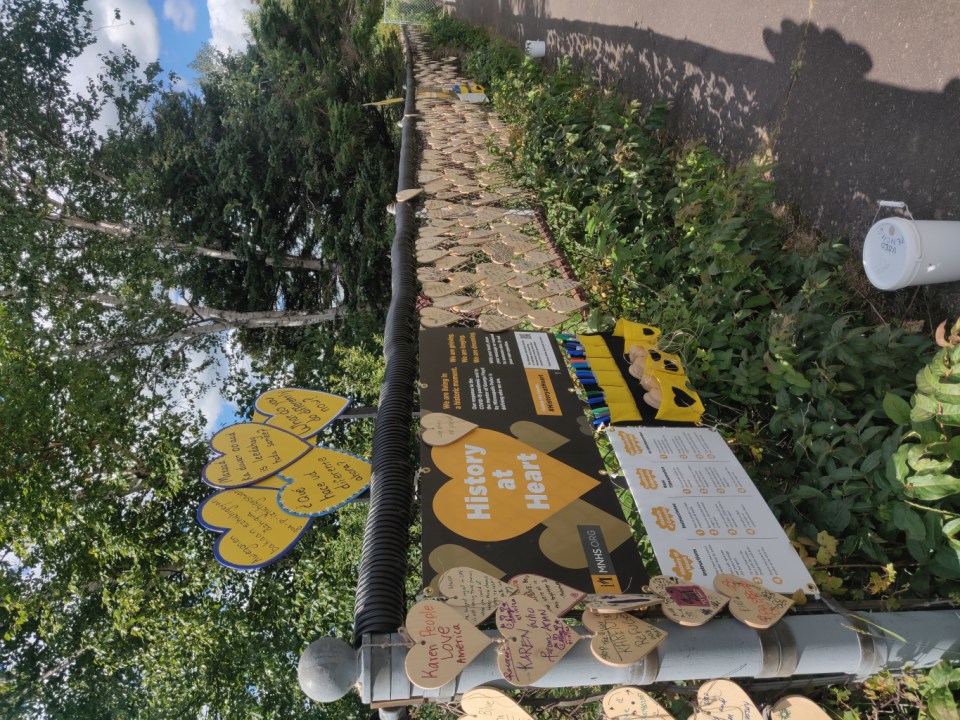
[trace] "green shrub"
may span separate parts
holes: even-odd
[[[931,347],[928,337],[867,321],[861,301],[847,287],[845,269],[850,250],[836,243],[823,243],[807,254],[786,250],[787,228],[772,212],[774,188],[767,167],[749,164],[733,168],[704,144],[680,143],[663,131],[668,105],[658,102],[646,111],[602,89],[564,61],[549,75],[529,61],[490,81],[499,113],[510,124],[511,141],[503,156],[518,182],[537,191],[559,242],[593,296],[595,326],[619,315],[652,322],[663,328],[668,344],[686,358],[689,372],[708,408],[708,420],[722,428],[784,522],[794,523],[800,537],[840,538],[833,561],[817,578],[834,593],[903,591],[904,582],[891,590],[888,566],[908,569],[912,592],[948,591],[944,544],[932,544],[936,521],[927,517],[923,553],[910,536],[921,536],[915,520],[894,502],[884,470],[902,435],[881,410],[887,393],[910,394],[916,370]]]

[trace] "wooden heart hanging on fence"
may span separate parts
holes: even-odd
[[[502,676],[511,684],[519,686],[528,686],[540,679],[570,650],[580,637],[573,629],[534,600],[522,595],[514,595],[501,602],[496,613],[497,627],[504,639],[498,657],[498,666]]]

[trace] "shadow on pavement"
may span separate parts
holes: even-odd
[[[772,60],[725,52],[691,41],[666,36],[647,29],[560,19],[546,16],[545,0],[503,0],[488,3],[460,0],[457,15],[484,25],[521,44],[526,39],[546,39],[548,63],[566,55],[579,67],[589,67],[602,83],[644,103],[660,97],[673,100],[672,128],[684,137],[701,137],[736,162],[772,146],[777,165],[774,173],[780,198],[795,204],[823,233],[847,235],[858,252],[880,199],[906,200],[917,219],[960,220],[960,79],[952,78],[941,92],[917,91],[865,79],[874,62],[863,46],[848,41],[835,29],[787,20],[761,31]],[[939,302],[960,313],[960,285],[952,283],[935,289]]]

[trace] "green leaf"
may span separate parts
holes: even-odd
[[[926,537],[926,530],[923,522],[919,514],[903,502],[894,503],[893,514],[894,525],[899,529],[904,531],[909,539],[921,541]]]
[[[945,546],[939,548],[934,555],[933,559],[930,564],[931,571],[941,578],[951,580],[960,579],[960,550],[953,546]]]
[[[914,406],[910,413],[910,420],[915,423],[922,422],[933,418],[938,415],[940,408],[939,403],[928,395],[921,393],[914,394]]]
[[[960,532],[960,517],[959,517],[949,521],[943,525],[942,532],[947,538],[951,538]]]
[[[886,415],[894,422],[899,425],[908,425],[911,419],[911,409],[909,404],[903,399],[892,393],[888,392],[883,399],[883,408]]]
[[[927,501],[938,500],[953,494],[960,492],[960,479],[947,474],[923,474],[910,477],[905,486],[907,494],[917,499]]]
[[[960,720],[960,711],[959,711],[952,693],[948,688],[939,688],[933,691],[929,692],[924,696],[927,702],[927,713],[932,720]]]
[[[826,500],[827,496],[820,490],[814,487],[807,485],[800,485],[793,489],[790,494],[792,498],[800,500],[814,498],[822,500]]]

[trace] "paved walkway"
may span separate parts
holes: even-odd
[[[873,217],[877,199],[906,200],[917,219],[960,220],[960,6],[952,0],[849,0],[738,0],[724,3],[684,0],[446,0],[454,14],[493,29],[511,40],[546,39],[548,63],[565,54],[579,64],[589,64],[605,84],[618,86],[626,96],[646,101],[659,96],[674,99],[673,128],[689,137],[701,136],[735,161],[769,148],[779,164],[775,173],[781,199],[796,204],[823,232],[850,237],[857,251]],[[936,288],[937,302],[960,315],[960,283]]]

